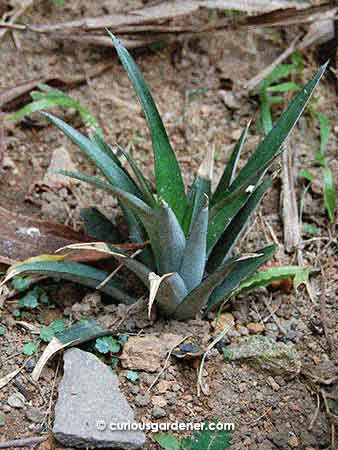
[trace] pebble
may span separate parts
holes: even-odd
[[[136,406],[143,407],[149,405],[150,401],[150,396],[147,394],[145,394],[143,395],[140,394],[135,397],[135,402]]]
[[[31,373],[33,371],[36,364],[36,360],[34,358],[32,359],[27,360],[26,364],[25,365],[25,370],[29,373]]]
[[[246,327],[242,326],[238,326],[238,328],[237,329],[241,336],[245,336],[249,335],[249,331]]]
[[[39,423],[43,422],[44,418],[44,415],[38,408],[32,407],[28,409],[27,409],[25,413],[27,419],[34,423]]]
[[[6,414],[10,413],[12,411],[11,407],[7,404],[4,404],[0,406],[1,411],[5,413]]]
[[[177,392],[181,390],[181,386],[177,383],[176,383],[172,385],[172,390],[173,392]]]
[[[288,442],[288,443],[291,448],[297,448],[299,445],[299,441],[297,437],[298,436],[291,436]]]
[[[165,417],[167,413],[166,412],[164,409],[158,406],[154,406],[152,410],[152,416],[155,418],[161,418]]]
[[[250,334],[255,334],[262,333],[265,329],[265,328],[264,324],[255,322],[251,322],[247,324],[246,327],[249,331]]]
[[[167,404],[166,400],[163,396],[159,395],[160,396],[153,396],[152,399],[152,403],[154,406],[158,406],[162,408],[163,408],[168,405]]]
[[[169,381],[161,380],[157,385],[157,392],[162,394],[170,390],[172,383],[168,382]]]
[[[274,391],[276,391],[280,390],[280,388],[279,384],[275,381],[273,377],[269,376],[267,379],[268,384],[271,386]]]
[[[129,383],[129,388],[130,392],[134,395],[137,395],[138,394],[140,390],[139,386],[132,384]]]
[[[8,405],[14,408],[16,408],[20,409],[24,407],[26,400],[24,396],[21,393],[17,392],[11,395],[10,396],[7,401]]]
[[[168,405],[175,405],[177,401],[177,395],[173,392],[168,392],[165,394],[165,398],[166,400]]]

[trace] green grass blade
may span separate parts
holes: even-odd
[[[264,173],[274,159],[281,151],[282,144],[291,132],[308,103],[314,91],[325,71],[327,63],[319,68],[315,75],[296,96],[291,102],[286,110],[277,121],[272,129],[266,137],[259,145],[244,167],[241,170],[229,189],[235,190],[249,178],[254,174]]]
[[[100,284],[109,276],[109,273],[80,263],[68,261],[44,261],[42,256],[40,262],[36,259],[32,262],[24,262],[16,265],[9,269],[6,279],[9,279],[15,276],[32,275],[36,275],[36,274],[75,282],[95,289]],[[119,283],[115,280],[111,280],[101,288],[102,291],[120,302],[127,304],[131,304],[135,302],[135,300],[122,291]]]
[[[140,192],[136,185],[120,166],[113,161],[111,157],[97,145],[72,127],[60,119],[48,113],[42,113],[54,124],[76,145],[83,151],[86,155],[100,170],[111,184],[132,194],[140,195]]]
[[[216,287],[209,299],[208,304],[208,309],[209,311],[231,296],[233,292],[237,289],[242,282],[253,275],[257,271],[260,266],[270,259],[276,250],[276,245],[272,245],[257,251],[258,256],[257,256],[248,260],[241,260],[237,261],[225,279],[220,285]]]
[[[8,120],[19,120],[26,116],[36,112],[53,108],[58,106],[62,108],[74,109],[79,113],[81,118],[85,125],[89,127],[94,133],[102,134],[102,132],[97,121],[87,108],[82,105],[76,100],[72,98],[60,90],[56,89],[44,84],[39,84],[38,86],[42,92],[38,91],[33,91],[31,94],[33,101],[22,108],[18,111],[8,116]]]
[[[249,122],[243,131],[231,154],[229,161],[226,166],[222,176],[213,195],[211,199],[210,205],[212,206],[219,202],[222,198],[230,186],[234,178],[240,156],[242,150],[246,139],[251,122]]]
[[[335,216],[337,205],[337,195],[335,186],[334,182],[334,178],[331,170],[328,166],[323,168],[323,181],[324,199],[325,207],[326,207],[330,222],[333,223],[335,222]]]
[[[266,192],[272,183],[270,179],[267,179],[259,184],[257,188],[253,192],[245,204],[234,217],[229,225],[215,246],[208,260],[208,270],[213,271],[229,257],[238,240],[246,228],[249,221]]]
[[[112,40],[121,62],[126,71],[144,111],[150,131],[152,139],[155,161],[155,172],[156,184],[158,195],[164,199],[174,211],[181,224],[187,203],[183,181],[179,165],[174,152],[171,146],[161,118],[150,92],[141,73],[132,57],[115,36],[108,31]]]
[[[206,248],[208,225],[208,205],[205,205],[199,213],[192,227],[191,233],[188,237],[181,266],[179,272],[184,281],[189,293],[192,289],[196,288],[203,278],[206,261]]]
[[[293,82],[286,82],[271,86],[270,85],[267,89],[267,92],[272,93],[278,93],[291,92],[295,92],[300,90],[300,86],[297,84]]]

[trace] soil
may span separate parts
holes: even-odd
[[[337,352],[337,263],[332,233],[324,208],[320,168],[313,164],[314,154],[319,145],[318,123],[306,113],[294,132],[290,143],[296,152],[296,169],[310,169],[317,181],[305,198],[304,219],[319,229],[315,239],[304,235],[303,263],[316,268],[311,280],[314,297],[311,301],[305,286],[285,292],[282,285],[273,290],[264,289],[232,300],[226,308],[234,320],[234,328],[225,338],[223,344],[236,343],[240,337],[256,331],[279,341],[294,343],[302,362],[302,370],[298,375],[272,374],[243,362],[225,362],[220,345],[211,351],[205,365],[204,377],[209,392],[198,397],[196,370],[190,363],[171,358],[170,365],[160,379],[169,383],[154,386],[142,407],[142,399],[156,374],[140,373],[139,383],[128,382],[120,365],[116,370],[120,376],[121,384],[140,420],[199,422],[216,419],[236,423],[231,450],[309,449],[331,449],[332,427],[319,390],[332,388],[317,381],[336,376]],[[160,49],[135,52],[135,57],[155,97],[188,184],[192,181],[196,170],[208,146],[216,146],[215,184],[240,132],[250,118],[254,119],[243,156],[244,160],[260,139],[258,123],[259,104],[256,96],[249,96],[243,87],[246,82],[277,57],[298,32],[296,26],[289,29],[254,29],[180,40],[179,44]],[[33,33],[26,36],[17,34],[21,49],[16,48],[10,34],[0,41],[0,78],[0,90],[50,74],[84,75],[96,64],[114,61],[113,68],[68,92],[87,107],[100,119],[108,142],[133,146],[133,153],[148,178],[153,179],[153,162],[148,131],[139,106],[124,72],[110,49],[59,44]],[[42,127],[28,127],[19,122],[6,129],[6,151],[3,175],[0,179],[0,206],[34,217],[57,221],[81,231],[80,209],[95,205],[109,217],[117,215],[116,199],[81,183],[57,190],[35,189],[43,178],[54,150],[62,146],[69,152],[77,169],[90,173],[95,171],[81,154],[62,134],[36,116]],[[18,305],[18,298],[7,300],[0,314],[0,323],[7,331],[0,338],[0,378],[22,366],[27,357],[21,353],[23,345],[34,338],[34,331],[60,317],[70,322],[82,317],[94,316],[108,327],[125,314],[124,308],[106,304],[106,299],[99,299],[94,303],[88,300],[87,291],[69,283],[53,286],[50,305],[25,311],[18,320],[13,314]],[[29,374],[37,359],[36,354],[15,379],[0,390],[0,414],[6,421],[0,428],[0,441],[38,435],[50,429],[53,419],[53,406],[62,369],[57,358],[43,370],[41,378],[36,385],[30,381]],[[292,264],[296,262],[295,254],[286,254],[283,247],[283,231],[279,205],[281,181],[277,175],[272,189],[266,197],[250,229],[239,246],[249,252],[277,239],[279,247],[274,264]],[[51,1],[39,2],[22,18],[22,22],[49,23],[110,13],[142,6],[142,1],[96,1],[66,2],[64,7],[55,7]],[[169,332],[184,336],[189,335],[204,349],[219,334],[212,326],[213,318],[185,322],[149,322],[143,312],[129,316],[119,329],[119,333],[160,335]],[[326,114],[335,126],[328,145],[327,158],[336,180],[338,172],[336,131],[337,127],[336,95],[334,84],[327,79],[321,83],[316,93],[316,109]],[[308,79],[318,66],[312,49],[302,53],[306,66],[299,78],[300,83]],[[223,104],[220,90],[232,90],[236,95],[238,106],[233,109]],[[8,406],[8,397],[19,392],[25,396],[23,409]],[[46,415],[43,424],[37,424],[29,418],[34,407]],[[63,112],[67,120],[81,128],[78,117],[71,112]],[[324,285],[325,312],[319,305]],[[149,435],[148,449],[158,448]],[[299,181],[297,191],[299,197],[305,186]],[[155,418],[160,413],[156,407],[165,411],[165,417]],[[46,345],[40,344],[39,355]],[[254,328],[252,323],[265,325]]]

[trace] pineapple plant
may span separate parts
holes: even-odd
[[[248,133],[249,124],[243,131],[238,142],[235,146],[216,189],[211,191],[213,159],[213,150],[209,149],[190,188],[186,191],[179,165],[157,108],[141,73],[132,57],[114,35],[110,34],[120,60],[127,73],[142,107],[150,130],[154,155],[154,167],[156,186],[154,191],[129,152],[120,149],[129,164],[130,170],[123,166],[120,156],[105,142],[101,133],[97,130],[87,137],[54,115],[44,112],[44,116],[57,127],[92,161],[102,174],[103,178],[76,172],[61,172],[64,174],[108,191],[117,198],[128,227],[130,241],[136,243],[150,242],[135,259],[115,245],[105,242],[92,242],[69,245],[63,255],[44,255],[19,263],[9,269],[4,282],[18,275],[22,276],[43,275],[74,281],[103,291],[117,301],[129,304],[137,300],[124,292],[118,279],[109,279],[109,273],[87,264],[67,260],[67,255],[73,251],[93,250],[110,255],[133,272],[150,291],[149,311],[155,301],[160,314],[182,320],[193,318],[202,311],[214,309],[240,289],[241,285],[258,271],[260,266],[271,258],[275,250],[273,245],[258,249],[253,253],[238,255],[233,250],[272,182],[268,169],[283,150],[283,144],[300,117],[325,71],[326,65],[322,66],[314,76],[294,98],[269,133],[261,142],[243,167],[238,171],[238,161]]]

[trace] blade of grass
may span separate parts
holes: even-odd
[[[234,178],[238,163],[240,155],[247,137],[248,132],[251,122],[251,120],[245,128],[242,133],[231,154],[229,161],[226,166],[222,176],[213,195],[211,199],[210,205],[211,207],[220,201],[231,184]]]

